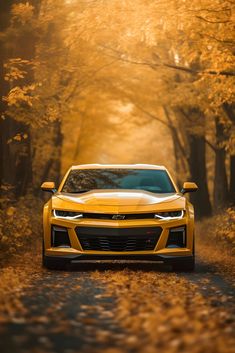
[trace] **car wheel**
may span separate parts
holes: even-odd
[[[51,257],[48,257],[44,256],[44,262],[43,260],[44,267],[48,268],[46,269],[57,270],[64,270],[68,269],[69,262],[62,259],[55,259]]]
[[[48,269],[57,270],[66,270],[68,266],[69,263],[63,259],[61,259],[45,256],[45,254],[44,239],[42,242],[42,266]]]
[[[173,271],[178,272],[193,272],[195,269],[195,256],[193,256],[193,257],[190,261],[179,263],[172,265],[172,267]]]
[[[41,246],[42,250],[42,267],[45,267],[45,250],[44,243],[44,239],[42,239],[42,248]]]
[[[173,271],[178,272],[193,272],[195,269],[195,235],[193,238],[193,248],[192,252],[193,256],[189,261],[183,263],[179,263],[172,265],[172,267]]]

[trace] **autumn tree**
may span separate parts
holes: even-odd
[[[10,168],[6,168],[1,182],[19,186],[17,193],[23,194],[30,184],[36,191],[41,181],[48,178],[58,181],[63,161],[63,166],[77,160],[85,161],[87,155],[86,146],[96,145],[95,136],[103,136],[100,131],[107,132],[107,141],[115,141],[117,131],[122,131],[124,137],[126,131],[133,135],[132,142],[141,132],[151,135],[150,143],[153,135],[152,130],[154,125],[156,141],[161,135],[162,129],[166,129],[168,134],[167,149],[163,138],[162,145],[175,161],[176,178],[180,187],[187,178],[199,183],[199,192],[191,196],[200,217],[211,215],[211,202],[218,209],[234,201],[235,176],[234,165],[234,58],[232,30],[234,5],[228,0],[184,1],[162,1],[136,0],[134,9],[132,0],[108,0],[85,2],[59,0],[56,5],[52,0],[26,2],[7,2],[7,15],[1,45],[5,47],[4,68],[1,79],[5,77],[2,94],[5,98],[1,105],[5,127],[3,146],[2,166],[10,154]],[[118,158],[110,150],[105,157],[100,156],[101,161]],[[68,146],[72,157],[66,158],[63,147]],[[158,153],[156,149],[154,161],[158,162]],[[20,146],[24,146],[24,153],[20,154]],[[213,178],[213,188],[207,180]],[[126,109],[126,120],[121,111]],[[9,169],[16,170],[14,177]],[[5,128],[13,124],[15,129]],[[23,45],[27,40],[27,51]],[[139,151],[139,158],[144,155]],[[147,144],[143,147],[149,149]]]
[[[57,11],[54,11],[53,1],[23,3],[19,2],[9,5],[8,9],[10,18],[8,26],[3,34],[2,42],[7,56],[3,59],[5,90],[3,97],[3,117],[2,124],[3,128],[2,141],[2,169],[4,173],[1,182],[14,186],[16,195],[24,195],[30,186],[39,191],[39,186],[43,179],[50,178],[59,181],[60,175],[61,149],[62,143],[61,122],[63,114],[70,109],[69,104],[74,92],[78,85],[80,67],[75,66],[71,56],[70,36],[74,33],[68,32],[70,12],[65,12],[63,2],[58,3]]]
[[[109,75],[112,87],[114,79],[118,82],[120,94],[127,97],[131,95],[131,100],[151,117],[156,118],[160,105],[171,112],[171,129],[173,141],[178,152],[182,151],[180,158],[185,161],[190,178],[198,182],[200,190],[193,198],[201,217],[211,214],[211,208],[207,180],[207,173],[206,158],[208,147],[215,152],[214,204],[216,208],[222,206],[228,202],[227,169],[225,163],[226,154],[233,153],[230,142],[233,138],[234,131],[232,119],[226,121],[221,110],[227,103],[228,107],[233,100],[234,91],[233,87],[234,81],[233,54],[231,45],[234,41],[229,36],[233,27],[232,17],[233,7],[230,1],[222,2],[218,1],[214,2],[171,1],[166,3],[142,2],[137,4],[138,11],[129,11],[132,1],[102,2],[96,5],[83,16],[82,21],[89,23],[92,16],[96,31],[92,39],[94,47],[101,55],[120,60],[119,70],[116,65],[106,72],[106,86]],[[146,68],[146,82],[143,77],[137,77],[133,66]],[[156,102],[152,102],[151,111],[145,108],[146,104],[146,85],[148,94],[154,97]],[[152,69],[152,75],[155,79],[155,86],[149,78],[147,68]],[[113,7],[117,10],[115,14],[115,20],[110,24]],[[214,125],[214,134],[206,129]],[[221,33],[219,39],[217,35],[219,29]],[[131,73],[136,76],[132,81]],[[109,32],[104,30],[109,26]],[[232,179],[229,185],[234,185]],[[170,117],[169,113],[164,122]],[[207,123],[214,120],[214,124]],[[233,176],[233,170],[229,174]],[[120,80],[120,69],[122,73]]]

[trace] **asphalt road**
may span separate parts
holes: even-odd
[[[220,260],[224,266],[217,266],[216,254],[202,244],[198,250],[197,264],[195,273],[172,273],[169,268],[151,264],[100,264],[73,268],[69,271],[51,271],[41,268],[40,256],[30,257],[25,255],[11,265],[6,265],[0,272],[0,353],[30,352],[34,353],[45,352],[51,353],[96,352],[116,353],[125,352],[212,352],[235,352],[235,300],[234,273],[230,267],[235,264],[232,259]]]

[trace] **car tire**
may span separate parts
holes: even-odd
[[[45,267],[45,250],[44,243],[44,239],[42,239],[42,248],[41,246],[42,252],[42,267]]]
[[[195,269],[195,236],[194,234],[193,241],[193,248],[192,253],[193,255],[191,259],[186,262],[185,262],[174,264],[172,266],[173,271],[178,272],[193,272]]]
[[[195,269],[195,256],[193,256],[193,257],[190,261],[174,264],[172,266],[173,271],[176,272],[193,272]]]
[[[68,268],[69,263],[68,262],[63,260],[64,259],[54,259],[51,257],[44,257],[44,259],[43,263],[45,268],[52,270],[67,270]]]
[[[63,259],[61,259],[45,256],[45,254],[44,239],[42,242],[42,266],[45,268],[53,270],[66,270],[68,267],[69,262]]]

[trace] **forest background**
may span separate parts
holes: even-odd
[[[40,190],[40,184],[46,180],[53,180],[58,184],[67,168],[73,164],[88,163],[142,163],[163,164],[172,172],[180,188],[185,180],[198,183],[199,191],[191,196],[198,220],[204,219],[213,229],[213,236],[223,238],[235,247],[234,211],[235,195],[235,110],[234,95],[235,71],[234,50],[235,16],[233,0],[219,0],[86,0],[48,0],[16,1],[0,0],[0,7],[0,142],[0,237],[1,257],[9,253],[16,255],[41,235],[41,206],[45,199]]]

